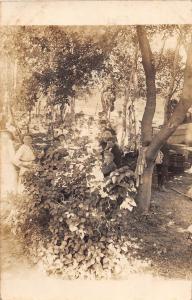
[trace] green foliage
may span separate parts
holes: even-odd
[[[25,186],[26,194],[17,204],[16,209],[12,216],[13,227],[25,243],[27,253],[35,263],[43,263],[43,268],[50,274],[59,274],[66,278],[108,278],[116,275],[122,271],[122,265],[128,261],[125,255],[128,249],[124,235],[126,230],[123,226],[122,217],[126,219],[129,213],[130,201],[128,188],[132,191],[134,184],[134,174],[127,167],[117,170],[103,180],[103,176],[99,172],[100,165],[99,160],[100,154],[87,136],[79,138],[79,133],[72,127],[69,134],[65,137],[66,148],[58,146],[50,146],[35,168],[26,174]],[[34,143],[38,140],[38,136],[34,136]]]
[[[41,93],[47,95],[49,104],[60,104],[63,106],[70,101],[70,98],[79,95],[81,91],[86,92],[93,86],[99,86],[101,90],[105,92],[111,111],[114,109],[114,100],[121,95],[122,91],[129,81],[132,64],[134,60],[134,49],[137,42],[134,26],[118,26],[108,27],[104,26],[96,27],[65,27],[53,26],[31,27],[21,26],[19,27],[1,28],[1,50],[4,56],[8,55],[11,60],[17,59],[18,65],[17,89],[15,94],[16,102],[30,110],[38,98]],[[167,50],[162,54],[155,50],[154,55],[155,62],[158,67],[156,74],[157,80],[157,92],[164,95],[170,80],[170,69],[172,64],[173,50]],[[158,26],[146,26],[147,31],[151,44],[158,36],[158,40],[162,38],[162,44],[164,38],[168,40],[181,34],[183,43],[188,43],[191,26],[163,25]],[[141,62],[140,56],[138,60],[137,81],[138,96],[145,96],[145,79]],[[182,83],[180,79],[183,71],[183,64],[180,58],[176,81],[176,90],[179,90]]]
[[[48,96],[49,103],[56,104],[60,103],[64,104],[68,102],[70,97],[75,97],[78,87],[83,87],[87,85],[92,77],[92,72],[101,70],[106,53],[101,47],[100,41],[96,40],[82,31],[74,31],[66,27],[48,26],[50,27],[19,27],[16,29],[5,31],[6,40],[4,44],[4,52],[12,58],[17,59],[19,66],[22,84],[22,90],[18,89],[17,101],[26,104],[26,108],[33,106],[39,95],[39,93],[43,93]]]
[[[156,80],[156,85],[158,90],[161,94],[162,95],[166,97],[167,96],[172,76],[171,71],[174,59],[174,50],[169,49],[162,55],[160,64],[158,66]],[[182,89],[183,81],[184,69],[185,65],[183,60],[182,60],[181,56],[179,56],[177,66],[176,64],[175,77],[175,81],[174,88],[172,96],[178,98],[180,95]],[[154,55],[156,59],[156,61],[158,56],[155,52]]]

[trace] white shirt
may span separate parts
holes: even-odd
[[[16,166],[21,167],[23,162],[26,163],[30,163],[34,161],[35,160],[35,156],[33,150],[27,145],[23,144],[17,151],[14,158],[13,162]]]

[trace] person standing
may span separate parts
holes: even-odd
[[[157,155],[155,163],[156,165],[157,179],[158,183],[158,187],[159,191],[163,192],[167,192],[167,189],[165,187],[165,183],[168,178],[167,172],[168,166],[167,159],[167,155],[163,154],[163,148],[161,152],[160,150]]]
[[[32,167],[36,157],[35,156],[34,151],[32,145],[32,137],[29,135],[25,135],[23,139],[23,143],[20,147],[15,154],[13,161],[13,164],[19,168],[18,188],[18,193],[22,193],[24,190],[24,186],[23,184],[24,180],[24,176],[27,170],[28,171]]]
[[[17,192],[17,173],[16,169],[13,164],[12,161],[15,155],[15,152],[12,133],[7,130],[0,130],[0,172],[1,191],[1,195],[2,197],[6,196],[5,197],[9,194],[16,194]]]

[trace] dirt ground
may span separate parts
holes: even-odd
[[[150,262],[143,273],[129,275],[121,280],[95,281],[65,281],[58,278],[49,277],[40,270],[30,264],[23,254],[23,247],[12,233],[2,224],[1,231],[1,296],[3,300],[68,300],[92,300],[96,299],[107,300],[127,299],[132,300],[192,300],[192,235],[185,230],[192,224],[192,201],[170,189],[173,187],[182,192],[186,192],[192,184],[192,176],[186,174],[175,178],[167,184],[169,188],[168,192],[162,192],[154,191],[152,199],[152,208],[150,214],[147,218],[143,219],[132,214],[128,220],[126,226],[130,236],[135,238],[139,247],[133,254],[137,259],[146,260]]]
[[[176,189],[181,192],[186,193],[189,189],[192,183],[192,175],[183,174],[174,178],[167,183],[168,191],[164,192],[153,191],[150,215],[145,220],[134,218],[128,224],[131,233],[139,239],[140,248],[137,253],[142,259],[147,258],[151,261],[151,266],[153,274],[170,278],[192,279],[192,234],[186,230],[192,223],[192,200],[172,190],[172,188]]]

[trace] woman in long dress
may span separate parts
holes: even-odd
[[[0,150],[1,164],[0,168],[1,174],[1,197],[7,196],[9,194],[16,194],[17,192],[17,172],[15,167],[13,164],[13,160],[15,155],[15,151],[11,132],[10,132],[6,130],[1,130],[0,133]]]

